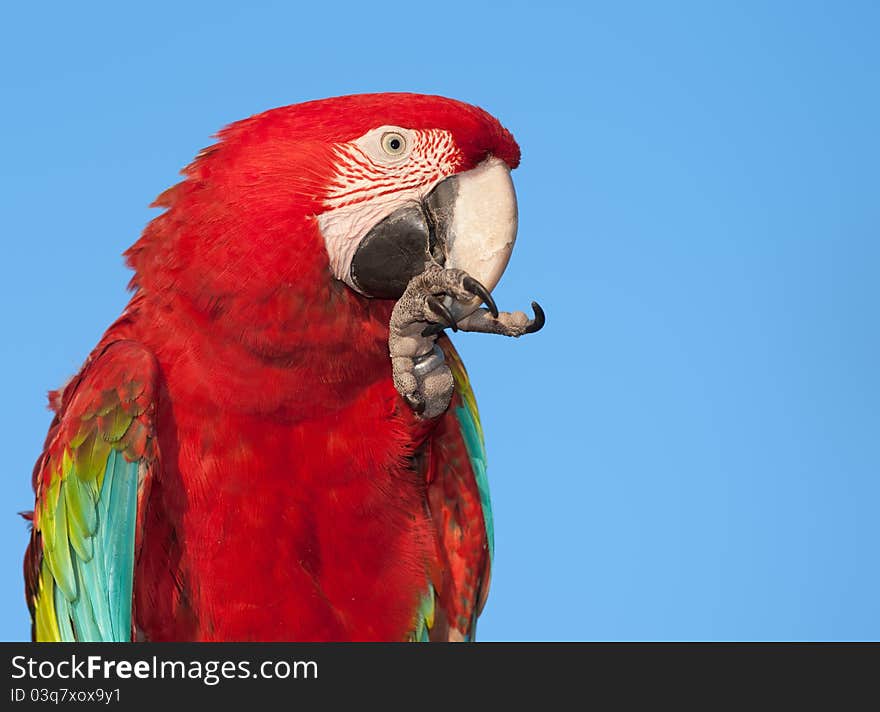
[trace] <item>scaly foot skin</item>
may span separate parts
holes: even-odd
[[[462,270],[444,268],[433,265],[412,279],[393,309],[390,324],[389,347],[392,363],[393,382],[397,390],[415,412],[423,418],[433,418],[444,412],[448,406],[452,396],[454,384],[451,372],[444,362],[442,352],[435,344],[437,335],[445,328],[468,331],[499,334],[516,337],[537,331],[544,325],[544,312],[536,302],[531,303],[536,316],[532,320],[521,312],[499,312],[491,295],[485,287]],[[488,309],[479,309],[457,323],[442,301],[446,297],[464,303],[480,300],[487,305]]]
[[[532,319],[521,311],[509,312],[501,312],[494,315],[489,309],[479,309],[457,323],[457,328],[463,331],[499,334],[514,337],[518,337],[524,334],[533,333],[541,329],[545,322],[545,316],[543,310],[537,302],[532,302],[532,308],[535,315]]]

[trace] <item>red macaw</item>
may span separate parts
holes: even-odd
[[[487,594],[493,544],[482,432],[467,374],[444,332],[445,327],[518,336],[541,328],[544,313],[498,312],[490,293],[509,260],[516,232],[516,202],[509,173],[519,162],[519,149],[510,133],[485,111],[450,99],[408,93],[340,97],[274,109],[228,126],[184,171],[184,180],[160,195],[153,205],[164,208],[125,255],[134,275],[132,299],[72,380],[49,398],[55,416],[33,478],[36,502],[25,564],[26,593],[36,640],[470,640]]]

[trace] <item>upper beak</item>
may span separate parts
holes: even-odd
[[[357,289],[368,296],[396,299],[402,295],[410,280],[431,264],[463,270],[491,291],[496,286],[508,263],[517,234],[517,209],[515,192],[508,167],[502,160],[491,156],[472,170],[452,176],[438,183],[422,201],[410,203],[400,208],[374,226],[358,245],[350,266],[351,281]],[[449,300],[450,311],[457,320],[465,317],[479,306],[479,298],[465,304]]]

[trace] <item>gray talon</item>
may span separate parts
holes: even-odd
[[[529,326],[527,326],[524,333],[534,333],[542,329],[545,324],[545,314],[542,308],[537,302],[533,301],[531,304],[533,310],[534,318]]]
[[[487,307],[494,317],[498,318],[499,312],[496,304],[490,293],[485,286],[475,279],[469,276],[465,276],[462,283],[465,289],[479,297],[483,303],[485,303]]]
[[[440,315],[446,323],[442,326],[451,328],[454,332],[458,330],[454,317],[440,300],[433,296],[427,298],[427,304],[435,313]]]

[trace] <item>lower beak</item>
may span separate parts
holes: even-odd
[[[350,272],[352,284],[365,295],[380,298],[397,299],[402,295],[410,280],[432,264],[463,270],[491,291],[498,283],[508,263],[515,241],[517,229],[517,209],[515,193],[509,170],[502,160],[490,157],[472,170],[442,180],[420,203],[413,202],[403,206],[374,226],[361,241],[351,261]],[[479,307],[479,299],[467,303],[451,302],[449,308],[456,320],[463,318]]]

